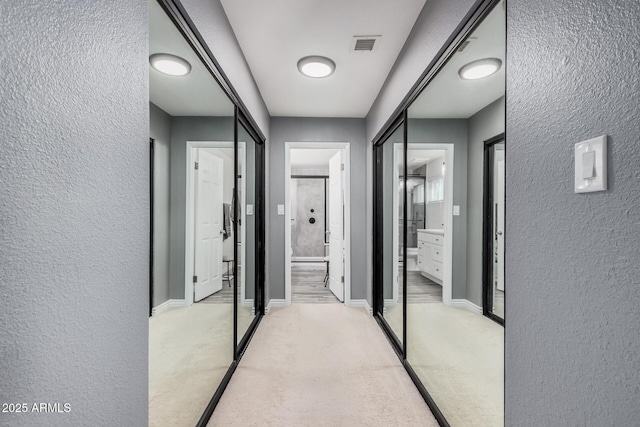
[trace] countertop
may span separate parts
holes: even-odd
[[[444,230],[442,229],[419,229],[416,231],[421,232],[425,232],[431,234],[444,235]]]

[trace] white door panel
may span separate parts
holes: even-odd
[[[198,168],[196,172],[195,188],[196,196],[195,205],[196,219],[195,240],[196,244],[195,251],[195,274],[197,281],[194,285],[194,301],[199,301],[222,289],[222,250],[223,210],[223,159],[198,148]]]
[[[342,152],[339,152],[330,159],[329,166],[329,230],[330,234],[329,243],[329,275],[330,289],[340,301],[344,302],[344,229],[343,225],[344,219],[344,199],[342,161]]]
[[[495,259],[494,264],[496,268],[495,275],[495,280],[496,288],[501,291],[505,291],[504,282],[504,252],[505,208],[504,204],[505,196],[505,167],[504,150],[496,151],[496,178],[495,180],[496,186],[494,194],[496,198],[495,203],[496,224],[495,247]]]

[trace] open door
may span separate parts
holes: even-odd
[[[494,175],[495,173],[494,186],[494,192],[495,196],[494,203],[494,219],[495,223],[494,244],[494,254],[495,260],[494,265],[495,269],[494,274],[494,282],[496,290],[504,292],[504,230],[505,220],[504,216],[505,208],[505,157],[504,144],[496,144]],[[496,296],[494,293],[494,301]]]
[[[194,301],[199,301],[222,289],[222,248],[224,228],[223,223],[223,160],[202,149],[198,149],[198,167],[196,171],[195,190],[196,197],[195,206],[196,215],[195,220],[195,256]]]
[[[343,170],[342,152],[340,151],[329,160],[329,275],[330,289],[335,296],[342,302],[344,302],[344,229],[343,225],[344,221]]]
[[[505,299],[505,167],[505,145],[504,138],[502,134],[485,142],[485,181],[484,196],[483,267],[483,314],[504,325],[505,317],[504,305]]]

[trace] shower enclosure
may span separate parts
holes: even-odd
[[[328,208],[327,195],[327,176],[292,176],[290,189],[291,205],[291,241],[292,261],[309,261],[313,262],[322,261],[325,255],[325,250],[327,224],[326,213]]]
[[[406,222],[407,230],[407,248],[417,248],[417,229],[425,229],[425,185],[426,177],[419,174],[412,174],[407,176],[406,184],[407,186],[407,215],[408,217]],[[404,234],[402,228],[404,223],[403,210],[399,209],[399,253],[402,257],[404,248],[403,239]],[[404,202],[404,190],[402,187],[404,177],[400,177],[401,186],[399,190],[399,197],[400,207]]]

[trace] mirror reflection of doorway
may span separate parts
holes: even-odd
[[[505,238],[505,146],[504,135],[501,134],[485,142],[485,185],[484,226],[484,292],[483,311],[485,315],[504,325],[505,313],[504,307],[505,295],[505,282],[504,278],[505,268],[504,260],[505,250],[504,244]]]

